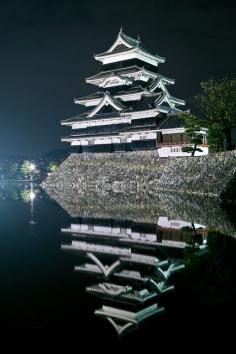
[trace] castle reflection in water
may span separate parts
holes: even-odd
[[[115,193],[105,193],[101,195],[78,192],[69,186],[65,186],[64,190],[56,190],[47,186],[46,192],[71,216],[72,220],[61,228],[61,250],[75,255],[74,268],[75,274],[85,285],[88,296],[96,296],[101,305],[93,309],[95,316],[107,319],[114,327],[120,336],[138,328],[142,322],[149,324],[157,315],[163,319],[169,316],[169,308],[175,297],[179,300],[188,290],[188,286],[184,285],[184,289],[177,286],[182,282],[194,268],[194,264],[201,264],[221,262],[211,245],[214,245],[214,240],[225,240],[220,236],[225,235],[235,237],[235,227],[222,205],[213,198],[180,194],[160,193],[156,196],[146,195],[140,198],[135,194],[126,196]],[[227,274],[221,271],[221,281],[227,278]],[[196,281],[203,276],[198,269]],[[203,291],[201,283],[198,290]],[[209,294],[209,303],[213,298]],[[208,271],[205,267],[205,277]],[[174,286],[178,289],[173,292]],[[181,288],[181,294],[177,293]]]
[[[116,333],[127,342],[135,339],[152,338],[156,331],[163,336],[170,323],[179,333],[183,330],[179,323],[187,324],[192,330],[199,319],[209,326],[218,327],[218,323],[231,323],[228,318],[235,306],[235,277],[236,225],[232,207],[218,203],[216,199],[206,197],[161,193],[154,197],[145,195],[140,198],[136,195],[123,196],[118,194],[90,195],[79,193],[69,187],[62,191],[47,190],[48,197],[36,184],[2,183],[0,187],[1,217],[1,275],[4,290],[1,294],[2,323],[9,321],[10,326],[19,325],[49,327],[77,326],[78,317],[87,330],[97,331],[102,335],[108,331],[116,337]]]
[[[172,282],[175,273],[185,268],[184,255],[187,250],[200,255],[207,251],[207,228],[203,225],[183,220],[171,220],[166,216],[158,216],[155,224],[140,223],[119,219],[78,218],[65,228],[60,229],[62,233],[68,235],[68,241],[61,245],[62,250],[78,254],[78,262],[74,267],[74,271],[79,273],[79,276],[87,275],[88,285],[85,292],[101,298],[101,307],[94,310],[94,314],[107,319],[114,327],[119,335],[123,335],[139,327],[140,323],[152,316],[162,313],[165,309],[162,305],[162,297],[167,293],[174,290]]]

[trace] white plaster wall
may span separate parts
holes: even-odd
[[[181,220],[169,220],[168,217],[160,216],[158,219],[157,225],[164,228],[180,229],[183,227],[192,227],[192,224],[189,222]],[[205,226],[200,224],[194,223],[195,228],[205,228]]]
[[[181,149],[181,147],[177,145],[174,145],[170,147],[164,147],[158,148],[158,152],[160,157],[184,157],[191,156],[191,153],[182,152]],[[208,155],[208,147],[202,147],[200,148],[204,151],[200,152],[197,152],[196,151],[195,156],[199,156]],[[174,148],[176,148],[180,151],[172,151],[170,150]]]

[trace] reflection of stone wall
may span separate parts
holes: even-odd
[[[230,235],[236,237],[236,227],[232,224],[228,218],[226,210],[224,210],[222,205],[219,204],[215,198],[210,197],[198,196],[180,193],[164,193],[159,193],[159,197],[161,204],[165,206],[165,210],[166,214],[170,218],[178,220],[184,220],[201,224],[206,226],[223,234]]]
[[[235,226],[229,221],[225,212],[217,202],[215,198],[174,193],[160,193],[156,196],[147,195],[143,198],[133,194],[123,195],[112,193],[105,194],[98,196],[82,194],[76,191],[72,188],[62,189],[56,189],[52,186],[47,186],[46,191],[65,211],[73,217],[82,217],[99,218],[127,220],[140,223],[156,224],[159,216],[166,216],[170,219],[175,220],[181,220],[201,224],[209,227],[219,232],[232,236],[236,236]]]
[[[188,157],[159,159],[157,151],[147,151],[145,152],[117,153],[111,154],[73,154],[61,164],[57,171],[50,175],[43,183],[44,189],[53,186],[64,190],[73,188],[73,190],[82,194],[86,194],[99,195],[113,192],[126,195],[135,194],[133,195],[157,194],[161,191],[171,191],[202,195],[208,194],[220,196],[232,182],[236,173],[236,151],[209,155],[200,157]]]

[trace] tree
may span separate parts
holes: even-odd
[[[29,177],[28,176],[30,172],[30,161],[26,160],[24,161],[23,162],[20,169],[21,174],[25,177]]]
[[[40,172],[37,168],[37,166],[33,163],[27,160],[25,160],[22,164],[20,170],[21,174],[25,177],[30,177],[31,181],[33,179],[33,175],[34,176],[40,173]]]
[[[185,131],[189,141],[190,145],[188,146],[182,147],[182,151],[184,152],[191,153],[191,156],[194,156],[196,151],[202,152],[202,150],[196,146],[202,144],[203,138],[202,134],[200,132],[202,128],[201,127],[200,121],[198,117],[194,115],[186,113],[184,113],[180,115],[184,119],[185,125]]]
[[[211,151],[216,152],[223,150],[224,146],[223,147],[224,137],[223,131],[220,124],[216,123],[212,123],[209,127],[207,137],[208,144]]]
[[[203,115],[206,120],[209,134],[209,143],[214,146],[216,151],[219,151],[220,149],[229,150],[233,149],[232,142],[232,130],[236,125],[236,79],[231,79],[225,78],[221,80],[216,80],[212,79],[201,83],[202,93],[197,96],[197,101],[202,111]]]
[[[51,172],[55,172],[58,167],[58,164],[56,162],[52,161],[51,161],[48,166],[48,170]]]
[[[29,203],[31,199],[30,197],[30,193],[31,193],[30,189],[25,188],[20,191],[20,196],[23,202],[25,203]]]

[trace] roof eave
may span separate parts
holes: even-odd
[[[72,139],[68,138],[61,138],[61,142],[69,142],[69,143],[73,141]]]
[[[73,124],[74,122],[61,121],[60,124],[65,126],[69,126]]]
[[[142,55],[154,60],[155,60],[159,63],[164,63],[166,60],[166,58],[158,56],[159,55],[154,55],[148,52],[141,48],[137,47],[132,47],[134,48],[126,48],[128,49],[121,52],[114,53],[110,52],[106,52],[98,54],[94,54],[94,58],[97,60],[102,62],[107,58],[118,56],[125,54],[134,53],[138,52]]]
[[[154,56],[159,62],[160,63],[165,63],[166,59],[165,57],[161,57],[157,55],[154,55]]]
[[[177,105],[186,105],[186,101],[184,100],[179,99],[171,96],[170,98],[169,96],[170,101]]]
[[[164,77],[161,77],[162,81],[167,84],[175,84],[175,79],[168,78]]]
[[[129,53],[134,51],[137,49],[134,47],[132,48],[128,48],[122,52],[118,52],[114,53],[110,52],[106,52],[97,54],[94,54],[94,58],[97,60],[103,61],[101,59],[114,56],[129,52]]]

